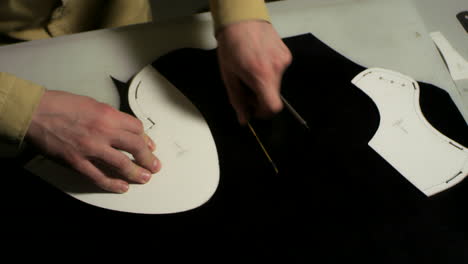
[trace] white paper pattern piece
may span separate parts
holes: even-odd
[[[429,34],[444,58],[448,68],[453,80],[457,81],[459,80],[468,79],[468,62],[457,52],[443,35],[441,32],[433,32]]]
[[[441,32],[431,32],[430,35],[436,45],[446,64],[457,89],[462,101],[462,107],[461,111],[465,118],[468,116],[468,61],[463,58],[452,46],[449,42],[444,36]]]
[[[468,150],[463,146],[443,135],[429,124],[422,114],[419,104],[419,96],[420,92],[418,83],[411,78],[396,72],[377,68],[371,68],[362,72],[353,79],[352,83],[368,95],[377,106],[380,116],[380,122],[378,130],[369,143],[371,147],[407,179],[426,195],[430,196],[447,189],[462,181],[468,175]]]
[[[37,158],[28,164],[26,168],[73,197],[89,204],[108,209],[126,212],[149,214],[160,214],[182,212],[201,206],[210,199],[217,189],[219,178],[219,164],[216,146],[207,123],[196,107],[180,92],[151,66],[147,66],[132,80],[129,90],[129,104],[136,116],[143,121],[146,133],[156,142],[157,148],[155,153],[161,161],[163,167],[159,173],[155,174],[148,183],[143,185],[131,184],[128,192],[124,194],[116,194],[100,191],[85,180],[77,173],[43,158]]]

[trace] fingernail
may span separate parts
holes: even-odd
[[[141,177],[145,183],[149,181],[152,175],[148,172],[146,172],[146,171],[142,173],[142,177]]]
[[[119,191],[120,193],[124,193],[128,191],[129,187],[128,183],[124,182],[123,182],[119,184]]]
[[[158,161],[156,160],[154,160],[152,166],[153,169],[151,170],[154,172],[156,172],[158,167]]]

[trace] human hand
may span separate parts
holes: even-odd
[[[100,103],[91,98],[58,91],[46,91],[33,115],[32,121],[26,134],[26,139],[38,147],[48,155],[60,159],[88,178],[99,187],[110,192],[123,193],[127,191],[129,187],[128,182],[145,183],[150,180],[152,173],[158,172],[161,167],[160,162],[152,153],[155,149],[155,143],[144,133],[143,126],[140,120],[119,111],[106,104]],[[135,162],[123,153],[118,150],[125,151],[133,155]]]
[[[292,56],[289,50],[271,24],[264,21],[251,20],[232,24],[223,28],[217,33],[218,47],[218,57],[220,65],[221,74],[226,86],[230,101],[236,112],[238,119],[241,124],[246,124],[252,114],[258,117],[266,117],[278,112],[282,109],[283,105],[280,94],[281,79],[284,72],[290,64],[292,60]]]

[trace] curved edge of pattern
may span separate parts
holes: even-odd
[[[201,206],[211,199],[218,187],[220,170],[216,146],[210,130],[204,118],[195,106],[176,88],[149,64],[139,72],[130,83],[128,100],[130,107],[135,114],[143,123],[146,134],[156,142],[157,147],[155,153],[161,161],[163,166],[160,172],[156,173],[149,182],[143,185],[131,184],[129,191],[124,194],[117,194],[101,192],[84,192],[80,193],[66,192],[80,201],[99,207],[124,212],[146,214],[165,214],[178,213],[191,210]]]
[[[430,196],[450,188],[463,180],[468,175],[468,150],[463,146],[442,134],[431,125],[425,118],[419,105],[419,84],[411,78],[400,73],[380,68],[371,68],[361,72],[351,82],[369,96],[377,106],[381,118],[378,130],[369,142],[369,146],[372,148],[424,194]]]

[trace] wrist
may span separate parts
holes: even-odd
[[[251,29],[253,25],[261,25],[266,24],[271,25],[270,21],[256,19],[252,19],[250,20],[238,21],[224,26],[219,28],[215,33],[215,37],[218,41],[223,38],[224,35],[231,35],[234,31],[238,31],[241,33],[245,33],[246,29]]]

